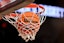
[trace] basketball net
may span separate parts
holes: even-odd
[[[35,37],[40,28],[41,24],[46,20],[46,17],[44,16],[39,15],[42,13],[40,12],[36,13],[32,12],[27,12],[29,11],[25,12],[24,12],[20,14],[16,13],[10,13],[10,14],[3,17],[3,19],[7,21],[15,27],[19,33],[19,35],[17,36],[19,36],[25,40],[27,43],[30,39],[31,41],[36,39],[35,38]],[[30,7],[32,6],[33,8],[34,7],[35,7],[33,3],[33,5],[31,4],[27,6]],[[37,6],[38,8],[40,7],[38,6]],[[42,12],[43,12],[43,11],[42,10]],[[31,6],[30,6],[30,5],[31,5]]]

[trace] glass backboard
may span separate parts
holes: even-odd
[[[17,0],[0,0],[0,8],[1,8],[7,5],[16,1]]]
[[[5,15],[15,11],[16,10],[25,6],[31,3],[32,2],[34,1],[28,0],[0,0],[0,15]]]

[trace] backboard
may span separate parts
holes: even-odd
[[[16,10],[25,6],[28,4],[29,4],[33,1],[27,0],[0,0],[0,16],[3,16],[10,13],[15,11]]]

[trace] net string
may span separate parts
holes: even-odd
[[[40,20],[39,20],[39,23],[36,23],[36,24],[32,23],[32,21],[35,15],[33,14],[31,18],[32,20],[30,20],[26,17],[26,15],[23,16],[29,21],[30,21],[29,24],[26,24],[24,22],[20,20],[20,18],[23,19],[21,18],[22,17],[22,14],[25,14],[25,12],[20,14],[18,14],[17,12],[15,12],[16,16],[14,17],[14,16],[11,16],[12,13],[8,17],[3,17],[4,20],[8,21],[10,24],[12,24],[18,31],[19,32],[19,36],[21,36],[26,42],[30,40],[34,40],[37,33],[39,30],[40,29],[40,26],[39,27],[37,26],[39,24],[39,25],[42,25],[42,23],[46,20],[46,16],[42,16],[40,15],[41,13],[38,12],[37,14]],[[26,33],[24,34],[23,30],[26,30],[25,28],[30,28],[30,29],[27,30],[26,32],[29,32],[28,34]],[[38,27],[35,33],[35,32],[32,30],[34,28],[35,29],[35,27]],[[10,18],[14,19],[15,21],[12,21]],[[30,33],[28,30],[31,30],[32,33]],[[32,26],[32,28],[29,27]],[[20,20],[19,22],[18,20]],[[21,33],[23,33],[22,35]],[[29,25],[32,24],[32,25]],[[34,13],[32,12],[32,13]],[[22,25],[20,26],[20,25]],[[28,25],[26,26],[26,25]],[[33,26],[33,25],[35,25]],[[23,27],[25,27],[23,28]],[[19,28],[21,28],[19,29]],[[13,13],[14,14],[14,13]],[[20,15],[21,15],[21,16]],[[20,30],[21,29],[21,30]],[[34,32],[34,33],[33,32]],[[26,39],[27,38],[27,39]]]

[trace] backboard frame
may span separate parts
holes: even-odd
[[[19,0],[21,1],[17,0],[16,1],[10,4],[9,4],[4,7],[0,8],[0,16],[3,16],[7,14],[11,13],[18,9],[23,7],[35,1],[33,0]]]

